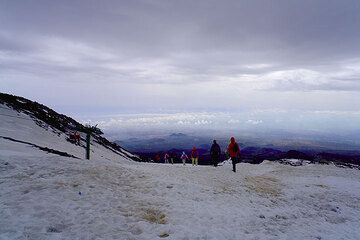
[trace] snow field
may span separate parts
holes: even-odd
[[[357,170],[337,168],[333,166],[310,165],[295,167],[268,162],[258,165],[238,164],[238,173],[233,173],[230,166],[217,167],[201,166],[134,163],[127,160],[111,161],[106,159],[89,161],[85,160],[54,156],[26,146],[15,146],[19,153],[5,145],[1,144],[0,152],[1,176],[0,181],[1,203],[0,239],[155,239],[162,235],[170,239],[339,239],[359,239],[360,215],[359,213],[360,195],[358,185],[359,176]]]

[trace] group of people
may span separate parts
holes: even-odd
[[[191,152],[191,156],[192,166],[197,166],[198,164],[199,153],[198,152],[196,148],[197,147],[193,147],[192,151]],[[185,165],[187,160],[189,159],[185,152],[182,152],[182,154],[180,158],[182,161],[183,165]]]
[[[77,131],[71,133],[69,138],[71,142],[76,143],[74,144],[80,145],[81,136],[79,132]]]
[[[240,148],[234,137],[231,137],[230,142],[228,146],[227,151],[231,159],[233,168],[233,172],[236,172],[236,164],[240,155]],[[213,140],[213,143],[210,150],[210,154],[213,166],[216,167],[220,161],[221,153],[221,149],[219,145],[216,141],[217,140]],[[198,165],[199,153],[195,146],[192,149],[190,156],[192,164],[192,166],[196,166]],[[164,162],[174,164],[174,160],[176,156],[173,154],[164,153]],[[184,166],[189,159],[189,158],[185,152],[182,152],[180,159],[181,159],[183,164]],[[155,158],[155,160],[159,161],[160,160],[160,156],[158,154]]]
[[[197,150],[194,146],[191,152],[191,157],[193,167],[198,165],[198,159],[199,155]],[[164,163],[169,163],[174,164],[174,160],[176,157],[176,155],[175,154],[171,154],[165,153],[164,156]],[[186,165],[186,161],[190,160],[189,159],[189,158],[185,152],[183,151],[180,158],[182,161],[183,165]],[[155,158],[155,160],[159,161],[160,159],[161,158],[157,155]]]

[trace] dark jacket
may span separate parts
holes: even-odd
[[[213,143],[210,150],[210,155],[213,156],[220,156],[221,152],[221,148],[220,147],[217,143]]]

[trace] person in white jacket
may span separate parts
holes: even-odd
[[[165,165],[167,163],[169,163],[169,158],[170,158],[169,154],[165,153],[164,157],[164,161]]]
[[[189,159],[185,152],[182,152],[182,153],[181,157],[180,157],[183,163],[183,165],[186,165],[186,160],[188,160]]]

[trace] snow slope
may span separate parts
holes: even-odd
[[[231,172],[231,165],[225,165],[215,168],[209,166],[173,165],[134,162],[94,142],[91,160],[84,160],[85,149],[72,144],[65,140],[64,134],[45,129],[36,124],[30,117],[2,106],[0,107],[0,135],[69,153],[78,158],[66,157],[48,153],[24,143],[0,138],[0,239],[161,239],[265,239],[360,239],[360,170],[339,168],[329,165],[307,165],[295,167],[266,161],[258,165],[238,164],[238,173]],[[15,115],[22,118],[14,118],[3,115]]]
[[[67,139],[72,131],[69,128],[59,129],[35,117],[32,111],[28,112],[23,109],[18,111],[14,110],[10,105],[2,104],[0,103],[0,115],[1,119],[0,130],[0,138],[15,141],[20,141],[38,146],[43,148],[47,148],[62,152],[82,159],[85,155],[86,137],[86,133],[78,130],[81,136],[81,142],[79,146],[67,141]],[[101,157],[110,150],[119,155],[129,159],[133,157],[133,159],[137,157],[121,148],[115,149],[103,143],[98,142],[103,139],[104,139],[97,134],[93,134],[96,138],[93,137],[91,141],[91,157],[97,158]],[[56,119],[56,113],[50,116]],[[46,109],[42,109],[38,111],[46,111]],[[75,124],[79,124],[78,128],[83,126],[78,123]],[[0,94],[0,102],[2,99]],[[23,100],[30,101],[25,99]]]

